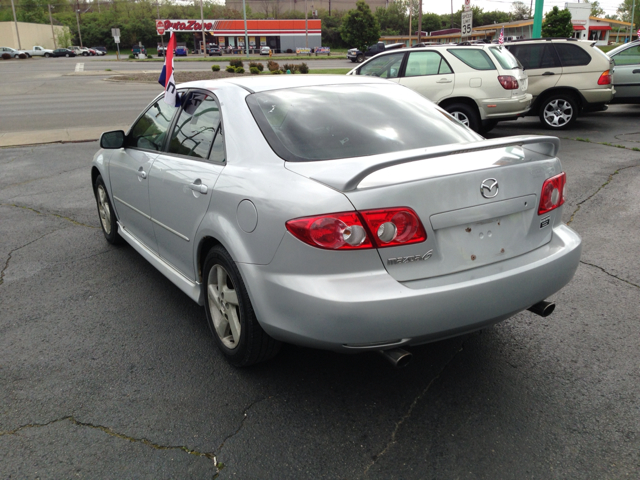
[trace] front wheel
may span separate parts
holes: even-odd
[[[49,53],[45,53],[44,56],[45,58],[49,58],[51,55]]]
[[[476,132],[480,132],[480,120],[479,116],[475,110],[471,107],[465,104],[453,104],[448,106],[444,107],[444,109],[459,121]]]
[[[356,59],[357,63],[362,63],[364,60],[364,55],[358,55]]]
[[[118,234],[117,227],[117,220],[104,183],[101,175],[98,175],[94,184],[94,192],[95,196],[100,220],[103,233],[108,242],[115,245],[123,243],[122,237]]]
[[[560,94],[549,97],[542,102],[542,107],[540,111],[539,117],[544,126],[548,128],[558,130],[567,128],[575,122],[577,117],[577,105],[575,99],[569,95],[564,94]]]
[[[209,253],[205,259],[203,272],[206,288],[205,297],[205,309],[207,321],[212,332],[216,344],[231,364],[237,367],[247,366],[270,359],[278,353],[281,343],[268,336],[259,324],[249,298],[246,288],[234,261],[226,250],[220,246],[216,246]]]

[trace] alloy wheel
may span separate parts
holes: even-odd
[[[574,115],[573,106],[567,100],[561,99],[554,99],[546,105],[543,113],[545,121],[549,126],[556,127],[562,127],[569,123]]]
[[[468,117],[462,112],[458,111],[454,111],[449,113],[451,114],[451,115],[466,126],[469,127],[470,122]]]
[[[207,292],[209,304],[209,309],[215,332],[225,346],[230,349],[234,349],[238,346],[241,335],[241,329],[238,296],[231,279],[226,269],[219,264],[215,264],[209,271],[207,282]]]
[[[97,189],[98,205],[99,214],[103,229],[108,236],[111,232],[111,213],[109,203],[107,199],[107,195],[105,190],[103,186],[99,185]]]

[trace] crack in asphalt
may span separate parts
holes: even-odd
[[[13,187],[26,185],[38,181],[53,178],[52,176],[47,176],[45,177],[40,177],[13,184],[11,184],[1,187],[5,189]],[[54,177],[78,170],[82,170],[86,169],[86,166],[81,166],[67,170],[61,171],[53,174]]]
[[[582,260],[580,260],[580,263],[590,266],[591,266],[600,270],[607,275],[630,285],[637,288],[640,288],[640,285],[636,284],[632,282],[617,276],[609,272],[602,267]]]
[[[75,225],[89,228],[94,229],[99,229],[100,227],[95,226],[82,223],[75,220],[69,217],[62,215],[50,212],[42,212],[30,207],[14,204],[4,203],[0,203],[0,207],[1,206],[13,207],[31,211],[37,214],[43,215],[47,215],[55,217],[60,219],[65,220]]]
[[[62,229],[56,229],[56,230],[46,233],[39,237],[31,241],[12,250],[8,254],[7,259],[4,266],[0,272],[0,285],[2,285],[4,281],[5,272],[9,265],[13,253],[34,243],[51,234]]]
[[[454,354],[434,377],[423,390],[422,392],[418,394],[409,407],[406,414],[397,422],[389,440],[383,450],[373,456],[373,460],[364,470],[363,474],[366,478],[371,467],[373,467],[380,458],[385,455],[389,448],[391,448],[396,442],[396,436],[402,424],[411,416],[414,409],[418,403],[428,392],[435,381],[439,379],[444,372],[463,349],[467,340],[465,339]]]
[[[16,434],[22,430],[30,428],[40,428],[64,421],[68,421],[74,425],[81,427],[85,427],[99,430],[110,436],[120,439],[129,441],[133,443],[141,443],[157,450],[179,450],[191,455],[206,458],[214,462],[214,464],[218,469],[215,453],[211,452],[203,452],[183,446],[173,446],[161,445],[144,438],[137,438],[119,433],[108,427],[85,422],[78,421],[72,416],[65,416],[46,423],[39,424],[35,423],[23,425],[13,430],[7,431],[0,431],[0,436],[11,435]]]
[[[608,179],[592,194],[583,200],[577,203],[577,207],[572,214],[569,220],[565,224],[570,225],[573,221],[575,216],[580,210],[582,205],[594,197],[612,181],[614,177],[624,170],[640,166],[640,165],[636,164],[637,165],[631,165],[617,169],[616,171],[609,175]]]
[[[235,432],[229,435],[224,439],[220,445],[217,450],[219,454],[226,442],[230,439],[236,436],[243,428],[244,424],[248,417],[248,412],[257,404],[270,399],[275,396],[267,396],[269,397],[262,398],[255,401],[245,408],[243,412],[243,417],[238,427]]]

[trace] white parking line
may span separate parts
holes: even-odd
[[[83,72],[84,70],[84,63],[77,63],[75,68],[75,72]]]

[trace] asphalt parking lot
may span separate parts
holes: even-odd
[[[568,199],[562,216],[584,239],[582,262],[573,281],[552,298],[558,305],[553,315],[543,319],[527,311],[477,333],[414,348],[414,361],[405,369],[394,369],[378,354],[345,355],[288,346],[273,361],[248,369],[233,369],[215,348],[202,311],[131,248],[109,246],[102,237],[90,183],[89,167],[97,142],[69,143],[0,148],[0,478],[11,478],[439,478],[463,479],[638,478],[640,471],[640,259],[640,150],[639,106],[620,106],[579,120],[574,129],[562,133],[561,159],[568,178]],[[499,124],[490,137],[545,132],[534,118]],[[40,89],[63,88],[65,79],[54,78]]]

